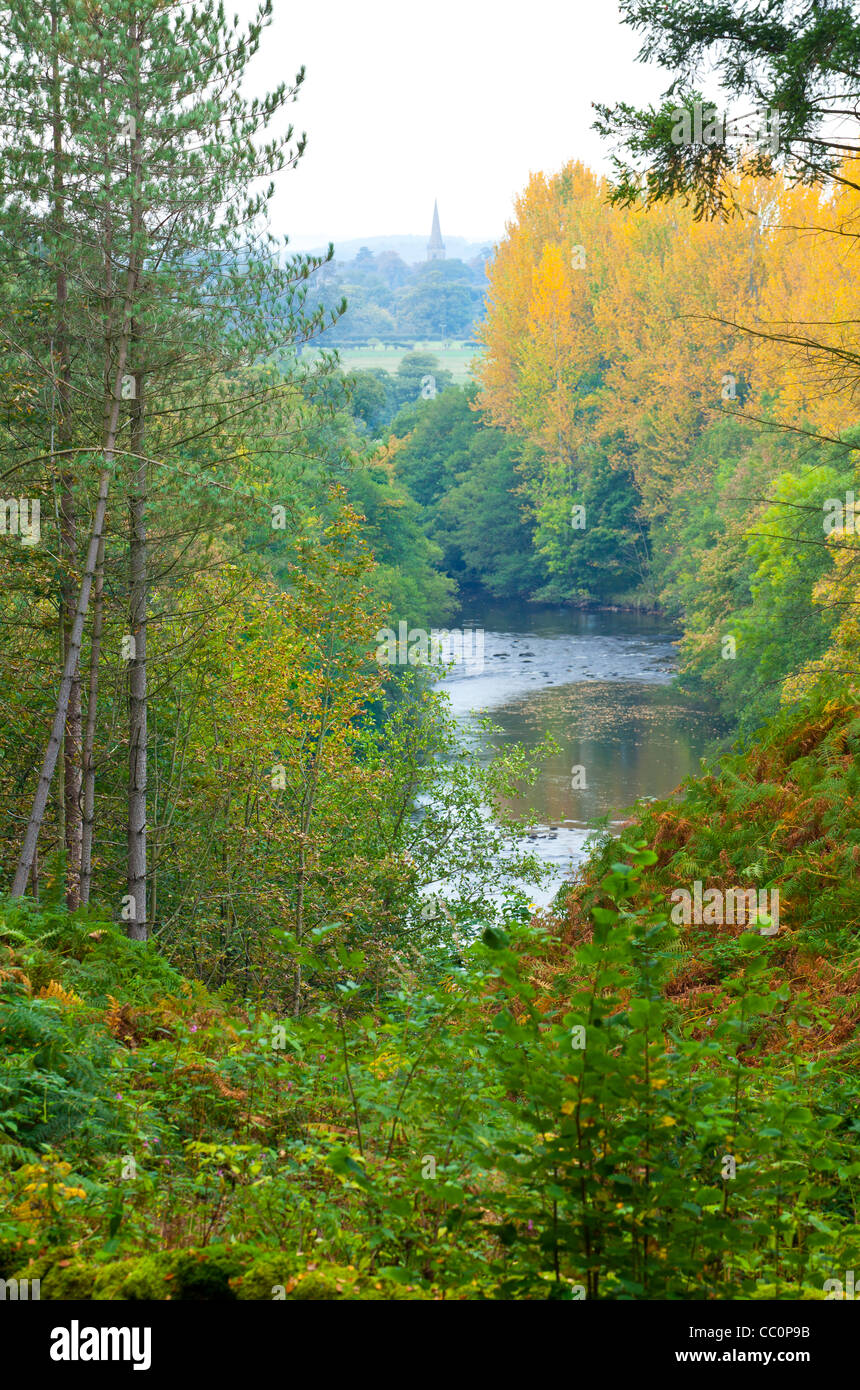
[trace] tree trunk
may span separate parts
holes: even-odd
[[[79,597],[69,640],[68,652],[58,694],[52,727],[18,864],[11,889],[11,897],[22,897],[26,890],[55,770],[68,711],[71,689],[79,661],[84,625],[104,528],[107,500],[114,461],[121,399],[121,388],[128,348],[127,333],[120,342],[113,397],[108,406],[103,450],[105,465],[101,472],[96,507]],[[135,272],[130,270],[129,299],[136,281]]]
[[[104,619],[104,574],[105,542],[102,536],[98,551],[95,576],[87,703],[87,724],[82,758],[83,784],[81,876],[81,903],[86,906],[90,901],[93,868],[92,861],[95,815],[95,746],[98,702],[99,668]],[[113,277],[113,222],[106,197],[107,211],[103,228],[104,260],[104,341],[109,344],[111,337]],[[110,187],[110,146],[106,145],[104,152],[104,190],[106,195]],[[101,92],[103,102],[105,98],[105,60],[103,56],[100,65]],[[106,353],[105,364],[104,390],[107,397],[110,378],[108,357]]]
[[[131,914],[127,922],[127,934],[131,939],[145,940],[147,936],[147,677],[146,656],[148,589],[148,564],[146,528],[147,466],[141,458],[143,443],[143,376],[138,373],[134,377],[136,390],[132,420],[132,453],[138,457],[129,504],[130,538],[130,586],[129,619],[134,646],[129,662],[129,750],[127,890]]]
[[[66,319],[68,292],[63,235],[65,227],[65,189],[63,167],[63,131],[59,56],[57,52],[58,14],[54,5],[51,16],[52,48],[53,221],[57,255],[56,290],[57,322],[54,344],[59,365],[56,440],[63,458],[71,439],[71,366],[68,331]],[[66,853],[66,903],[71,912],[79,906],[82,832],[81,781],[81,685],[77,668],[73,674],[63,740],[64,775],[61,824]],[[68,659],[74,612],[77,563],[77,527],[72,473],[64,467],[60,482],[60,563],[61,569],[60,616],[63,666]],[[53,376],[54,366],[52,353],[51,371]]]
[[[63,742],[64,764],[64,816],[66,859],[66,902],[70,911],[76,910],[80,902],[81,856],[82,852],[82,804],[81,732],[82,728],[81,685],[79,668],[78,664],[73,669]],[[61,496],[61,552],[64,564],[62,591],[63,652],[64,664],[68,661],[74,616],[74,598],[73,575],[77,562],[77,531],[73,496],[69,475],[63,473]]]
[[[144,376],[138,363],[133,362],[134,393],[131,419],[132,483],[129,496],[130,554],[129,623],[134,645],[129,664],[129,768],[127,846],[127,886],[130,914],[126,921],[126,934],[133,940],[147,940],[147,675],[146,656],[148,585],[148,564],[146,528],[147,467],[143,457],[144,421]],[[132,227],[141,227],[140,135],[139,88],[142,26],[133,21],[129,26],[128,40],[132,55],[132,72],[130,108],[134,123],[132,164],[136,166],[131,217]],[[140,351],[138,327],[131,318],[131,351],[136,354]]]
[[[94,758],[100,654],[104,613],[104,540],[102,539],[97,560],[94,588],[93,611],[87,705],[87,719],[83,755],[83,791],[80,904],[89,904],[92,880],[92,854],[95,808],[95,767]]]
[[[107,327],[105,345],[105,403],[102,448],[104,463],[100,476],[95,512],[77,606],[69,638],[68,651],[55,707],[54,717],[29,820],[11,890],[12,897],[20,897],[26,892],[67,718],[72,687],[77,675],[85,621],[92,586],[102,547],[108,494],[115,460],[122,394],[133,314],[143,257],[140,240],[142,226],[141,209],[142,174],[140,134],[132,140],[131,169],[134,189],[130,221],[129,257],[119,319],[119,331],[114,335],[112,328],[113,258],[106,252],[104,293],[107,312]],[[107,245],[111,240],[112,210],[106,199],[104,233]]]

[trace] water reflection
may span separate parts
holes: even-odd
[[[503,732],[490,740],[486,752],[514,741],[533,748],[549,732],[562,749],[545,764],[537,784],[513,805],[534,809],[543,823],[562,822],[585,825],[599,817],[619,811],[639,796],[663,797],[698,767],[699,759],[716,732],[702,711],[684,702],[670,686],[622,681],[585,681],[557,689],[550,689],[492,710],[492,716]]]
[[[671,687],[677,639],[665,621],[650,615],[622,613],[581,613],[562,608],[533,609],[521,604],[470,605],[461,620],[484,628],[484,670],[478,673],[455,670],[442,682],[464,734],[481,758],[490,759],[495,750],[515,741],[533,750],[549,732],[561,749],[544,764],[538,781],[511,804],[516,810],[532,809],[540,822],[533,849],[557,871],[554,887],[539,898],[549,902],[564,875],[583,858],[588,824],[605,815],[616,819],[636,798],[666,796],[699,766],[700,757],[721,731],[715,714]],[[479,715],[488,713],[501,731],[488,737],[477,729]]]

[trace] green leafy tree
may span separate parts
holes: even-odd
[[[288,337],[308,336],[321,326],[322,313],[305,315],[306,280],[319,261],[276,258],[263,219],[269,193],[256,191],[255,183],[296,163],[304,147],[290,128],[261,145],[254,140],[295,96],[302,77],[258,101],[244,99],[238,89],[272,9],[265,4],[246,32],[227,21],[216,4],[174,16],[156,0],[118,0],[96,14],[83,5],[68,20],[76,41],[58,52],[55,16],[42,12],[12,20],[3,66],[5,80],[34,98],[4,109],[8,183],[19,221],[31,222],[37,254],[46,237],[79,299],[64,306],[63,322],[74,322],[80,341],[104,342],[103,354],[77,353],[78,372],[63,388],[92,405],[87,432],[71,440],[67,456],[103,460],[73,623],[64,644],[64,667],[52,727],[13,885],[16,895],[27,886],[78,669],[91,590],[98,591],[108,493],[116,471],[129,504],[129,652],[128,897],[134,908],[129,930],[139,935],[146,932],[146,624],[152,577],[146,522],[152,458],[167,469],[191,440],[219,435],[223,462],[231,457],[230,423],[264,405],[271,412],[272,383],[257,377],[257,391],[238,372]],[[46,54],[54,64],[62,140],[56,159],[75,198],[63,196],[61,218],[45,196],[40,69]],[[56,382],[52,356],[46,375]]]
[[[854,188],[860,186],[846,163],[858,150],[857,114],[851,96],[860,81],[860,21],[852,0],[708,0],[682,0],[669,8],[655,0],[622,0],[623,21],[645,36],[639,58],[657,62],[675,75],[662,106],[641,111],[626,103],[598,106],[597,130],[617,144],[615,199],[623,204],[637,200],[643,191],[651,202],[681,194],[694,199],[699,215],[725,214],[733,205],[729,179],[739,164],[764,175],[783,165],[806,181],[822,184],[834,178]],[[729,119],[725,140],[679,139],[679,110],[688,112],[691,132],[695,127],[695,105],[704,101],[695,81],[705,74],[715,77],[722,92],[743,105],[741,114]],[[765,140],[753,154],[740,131],[750,123],[749,105],[771,121]]]

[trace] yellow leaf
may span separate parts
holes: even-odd
[[[44,999],[51,999],[66,1006],[83,1005],[84,1001],[72,991],[64,989],[62,985],[52,979],[48,985],[41,989],[37,997]]]

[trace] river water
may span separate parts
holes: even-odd
[[[470,602],[463,609],[459,624],[484,630],[483,662],[454,666],[438,687],[447,691],[454,715],[479,758],[490,759],[496,750],[515,742],[533,750],[549,732],[562,750],[544,762],[538,781],[512,806],[536,813],[531,848],[554,872],[545,887],[530,891],[534,902],[548,903],[584,857],[589,828],[596,818],[608,816],[611,827],[621,825],[624,810],[637,798],[668,796],[688,774],[698,771],[699,760],[721,730],[715,714],[673,688],[677,636],[664,619],[648,614],[576,611],[561,606],[534,608],[525,604]],[[499,731],[489,737],[478,729],[479,717],[489,715]]]

